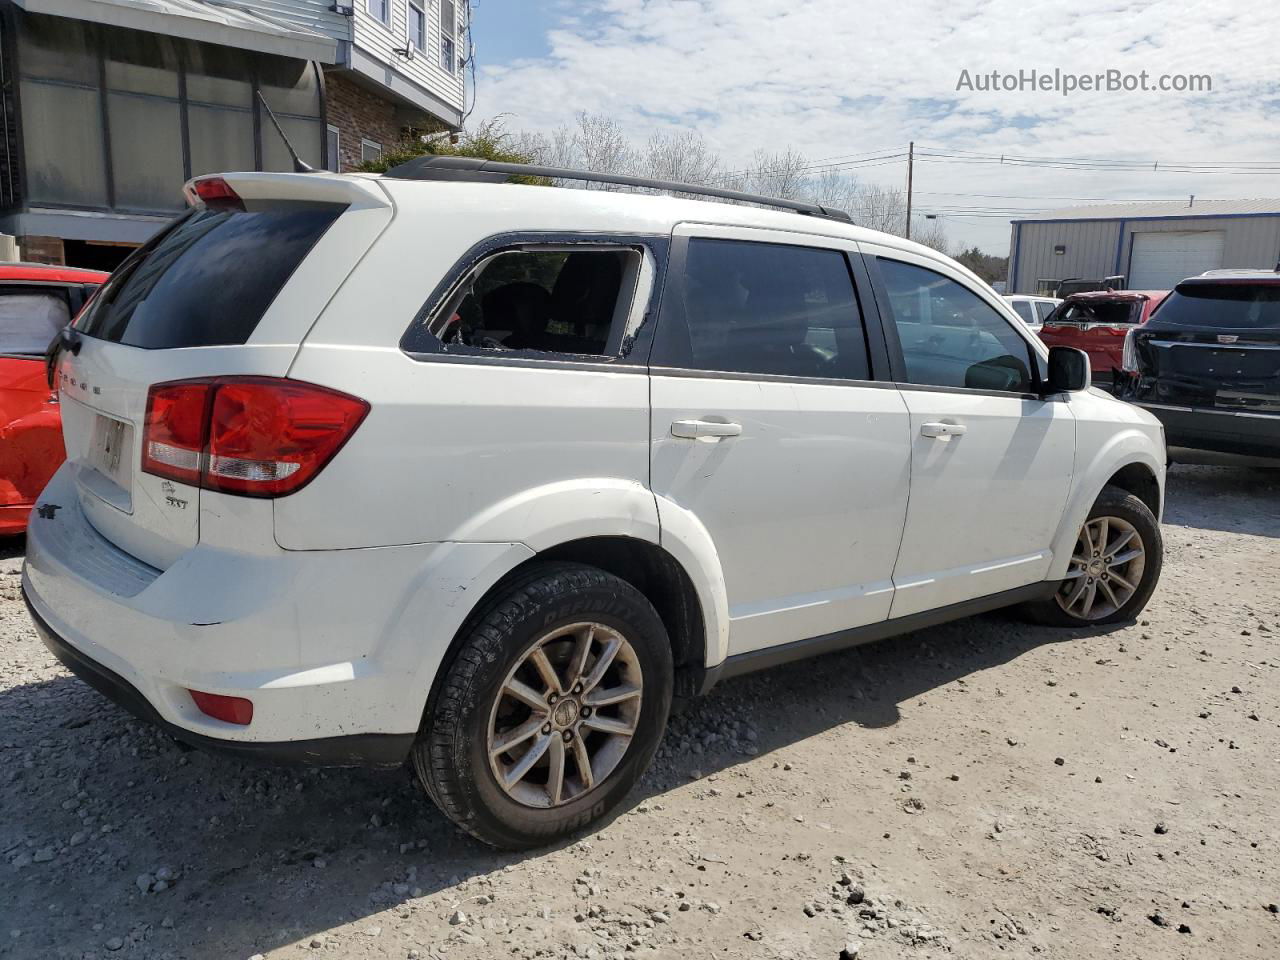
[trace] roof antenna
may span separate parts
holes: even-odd
[[[261,90],[257,90],[257,95],[281,139],[293,162],[294,172],[299,173],[313,173],[318,172],[302,160],[288,139],[272,110],[262,94]]]

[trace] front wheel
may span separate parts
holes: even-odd
[[[579,564],[556,563],[537,566],[507,585],[476,617],[452,660],[427,715],[412,757],[421,783],[447,816],[479,839],[498,847],[520,849],[546,844],[600,818],[620,802],[647,767],[665,729],[672,697],[673,671],[669,638],[653,606],[634,586],[599,569]]]
[[[1066,576],[1051,599],[1026,606],[1027,613],[1037,622],[1059,626],[1095,626],[1127,621],[1135,618],[1147,604],[1158,582],[1162,566],[1163,543],[1158,523],[1147,505],[1136,496],[1118,488],[1108,486],[1102,491],[1078,535]]]

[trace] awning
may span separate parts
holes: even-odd
[[[185,38],[198,41],[331,64],[337,62],[337,41],[323,34],[241,8],[196,0],[14,0],[18,6],[30,12]]]

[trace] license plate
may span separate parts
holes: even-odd
[[[132,448],[132,425],[100,414],[95,419],[92,447],[91,464],[98,471],[126,490],[130,487],[129,454]]]

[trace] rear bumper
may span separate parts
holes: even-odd
[[[470,605],[498,575],[485,572],[495,565],[503,572],[532,552],[511,544],[425,544],[330,551],[284,551],[247,528],[238,548],[199,543],[161,571],[119,549],[96,530],[83,512],[70,467],[64,467],[50,482],[40,501],[59,508],[34,516],[28,530],[21,588],[46,641],[73,672],[141,716],[155,720],[185,740],[242,754],[341,765],[402,762],[421,725],[427,697],[446,652]],[[201,713],[191,695],[192,690],[247,699],[254,703],[251,723],[234,725]]]
[[[29,515],[32,509],[32,503],[13,505],[0,505],[0,536],[9,536],[20,535],[26,531]]]
[[[256,761],[324,766],[398,767],[404,762],[414,741],[414,734],[360,734],[305,740],[272,742],[227,740],[196,733],[167,721],[137,689],[122,677],[84,654],[60,637],[31,604],[24,586],[23,597],[38,633],[47,647],[67,669],[99,692],[140,719],[153,723],[176,738],[194,746]]]
[[[1137,402],[1142,407],[1158,418],[1165,427],[1167,446],[1179,447],[1245,456],[1280,458],[1280,416],[1275,415],[1185,407]]]

